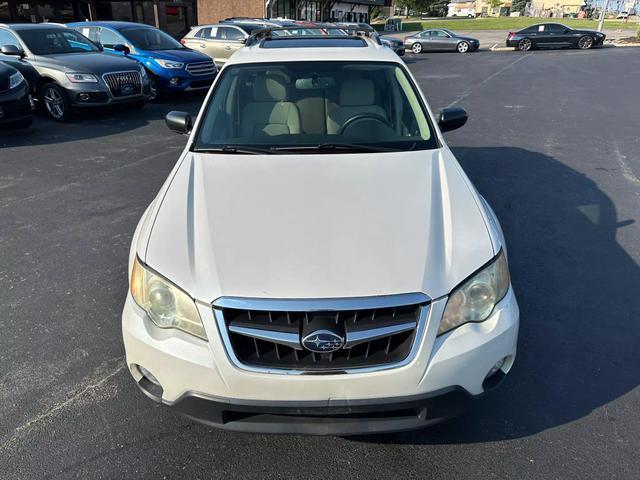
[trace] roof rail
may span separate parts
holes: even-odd
[[[377,44],[382,44],[378,36],[366,31],[350,30],[344,29],[337,27],[346,32],[354,32],[354,34],[342,36],[328,34],[324,35],[298,35],[276,36],[272,35],[272,32],[285,31],[314,30],[323,30],[327,27],[318,26],[314,27],[310,26],[291,26],[287,27],[271,27],[258,30],[254,29],[244,45],[249,46],[256,44],[261,40],[269,39],[270,40],[280,40],[291,39],[292,37],[309,38],[358,38],[364,36],[372,38]]]

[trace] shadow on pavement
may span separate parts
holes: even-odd
[[[21,130],[6,130],[0,131],[0,149],[10,147],[18,147],[26,145],[48,145],[104,137],[136,130],[146,126],[152,121],[162,120],[167,113],[172,110],[184,110],[196,115],[204,98],[201,94],[193,94],[164,99],[157,102],[148,104],[143,108],[137,108],[127,105],[80,110],[70,122],[59,124],[50,119],[42,112],[35,113],[33,127]]]
[[[634,221],[618,218],[612,201],[588,178],[546,155],[516,148],[455,148],[454,152],[479,191],[486,197],[500,219],[508,242],[512,279],[521,308],[521,324],[518,356],[513,369],[501,388],[476,402],[473,409],[464,416],[425,430],[382,436],[357,437],[358,441],[377,443],[431,444],[457,444],[494,441],[524,437],[580,419],[631,391],[640,384],[640,352],[638,348],[640,300],[640,268],[616,241],[616,232]]]

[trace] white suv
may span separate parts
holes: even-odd
[[[196,420],[231,430],[345,435],[419,428],[461,413],[473,399],[496,387],[514,364],[520,314],[510,283],[504,239],[495,214],[475,189],[445,143],[441,132],[461,126],[467,120],[463,109],[445,109],[436,121],[408,68],[391,50],[364,36],[320,37],[271,36],[264,32],[224,64],[194,124],[186,113],[170,112],[167,125],[189,135],[188,145],[135,231],[130,256],[130,288],[122,316],[127,365],[144,394]]]

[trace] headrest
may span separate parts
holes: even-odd
[[[253,86],[253,96],[255,102],[283,101],[287,99],[287,85],[281,77],[273,75],[266,75],[255,78]]]
[[[370,79],[362,78],[352,78],[344,81],[341,86],[339,98],[339,102],[340,106],[356,106],[371,105],[375,104],[375,96],[374,83]]]

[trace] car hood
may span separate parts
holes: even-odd
[[[462,36],[457,36],[454,38],[461,40],[465,40],[471,42],[478,42],[478,40],[472,37]]]
[[[38,65],[50,67],[63,71],[72,72],[103,74],[109,72],[128,70],[138,70],[139,68],[136,61],[117,54],[113,54],[102,52],[89,52],[85,53],[76,53],[52,55],[43,55],[37,56]]]
[[[188,49],[172,49],[169,50],[139,51],[138,54],[148,57],[170,61],[176,61],[185,63],[194,62],[199,62],[211,60],[211,58],[201,53]]]
[[[480,205],[480,198],[449,151],[441,150],[372,154],[326,155],[235,155],[187,153],[168,182],[147,242],[138,243],[138,253],[148,265],[200,300],[210,302],[221,296],[265,298],[323,298],[352,297],[421,292],[436,298],[447,294],[470,274],[492,258],[495,253]]]

